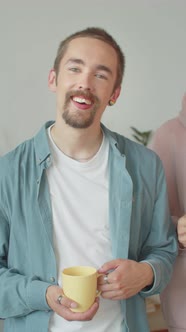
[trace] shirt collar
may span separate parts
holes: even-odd
[[[48,161],[47,166],[50,166],[51,162],[51,153],[48,140],[47,132],[47,128],[51,126],[56,121],[49,121],[45,123],[45,124],[36,135],[34,138],[34,142],[36,154],[37,162],[38,164],[42,164],[47,159]],[[124,153],[125,148],[125,144],[123,144],[123,136],[120,135],[114,132],[113,132],[107,128],[101,123],[101,127],[104,132],[105,136],[108,138],[109,142],[113,147],[119,151],[122,156]],[[122,142],[121,140],[122,137]]]
[[[34,138],[34,142],[35,148],[36,153],[37,163],[40,164],[50,157],[51,153],[48,140],[47,132],[47,128],[53,124],[55,122],[53,121],[49,121],[45,123],[45,124],[40,130]]]

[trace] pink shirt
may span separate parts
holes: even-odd
[[[168,121],[161,126],[155,133],[150,146],[159,156],[163,163],[167,181],[169,201],[171,214],[175,223],[177,222],[178,218],[186,214],[186,92],[182,101],[182,109],[177,117]],[[163,313],[168,326],[169,332],[180,332],[186,331],[186,287],[185,289],[186,281],[186,249],[180,251],[175,262],[171,281],[161,295],[161,301]]]
[[[163,163],[165,170],[167,180],[169,200],[170,205],[171,215],[177,218],[180,217],[186,213],[186,92],[182,102],[182,110],[176,118],[170,120],[165,123],[158,129],[153,137],[150,147],[152,149],[158,154]]]

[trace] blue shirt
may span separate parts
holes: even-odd
[[[46,175],[46,169],[52,164],[52,157],[49,147],[46,129],[53,122],[48,122],[35,137],[26,141],[0,159],[0,317],[5,319],[4,332],[47,332],[51,310],[47,304],[45,295],[48,285],[57,284],[57,277],[56,260],[53,245],[53,230],[51,205],[48,185]],[[170,279],[173,263],[177,254],[177,244],[175,231],[172,224],[169,213],[164,173],[161,162],[155,153],[140,145],[127,139],[120,135],[110,131],[102,125],[105,134],[109,140],[109,220],[111,232],[111,238],[114,258],[129,259],[137,261],[146,261],[151,265],[154,272],[154,284],[127,300],[121,300],[122,309],[125,320],[125,325],[122,332],[149,332],[144,298],[161,292]]]

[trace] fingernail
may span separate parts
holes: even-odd
[[[77,308],[78,305],[76,304],[78,303],[72,302],[70,306],[72,308]]]

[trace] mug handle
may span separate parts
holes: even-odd
[[[97,273],[97,278],[101,276],[104,276],[106,274],[102,273]],[[96,295],[97,298],[101,293],[102,292],[97,290]]]

